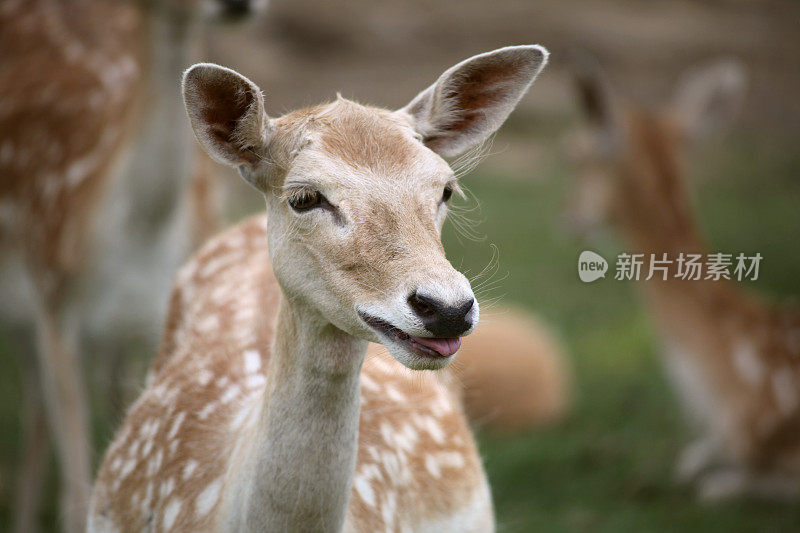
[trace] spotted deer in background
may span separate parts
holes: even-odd
[[[91,531],[143,530],[294,531],[493,531],[493,512],[488,484],[462,409],[446,372],[420,372],[446,367],[478,320],[478,307],[469,283],[446,259],[439,236],[451,195],[459,189],[452,169],[444,160],[480,143],[501,125],[547,61],[547,52],[539,46],[514,46],[479,55],[455,65],[399,112],[365,106],[343,99],[270,119],[260,89],[238,73],[212,64],[194,65],[183,78],[186,107],[199,143],[217,160],[239,169],[242,176],[265,196],[268,216],[248,220],[209,242],[177,275],[163,342],[146,386],[106,452],[93,493],[89,522]],[[369,341],[383,344],[394,358],[364,357]]]
[[[762,497],[796,497],[800,495],[800,314],[797,309],[774,306],[744,292],[731,281],[675,279],[677,263],[670,264],[665,282],[660,272],[652,280],[639,282],[661,337],[665,366],[682,402],[701,432],[701,437],[685,450],[678,462],[677,473],[683,480],[695,482],[702,497],[715,498],[744,494]],[[727,123],[734,115],[744,94],[744,73],[737,63],[725,61],[691,72],[682,80],[672,104],[651,112],[626,102],[614,93],[600,71],[593,67],[581,70],[577,84],[591,127],[587,136],[579,140],[581,173],[569,207],[570,220],[580,230],[592,229],[604,221],[613,224],[625,238],[631,252],[675,259],[682,253],[706,253],[708,249],[695,222],[685,179],[684,159],[687,143]]]
[[[3,254],[0,299],[4,327],[27,330],[35,318],[36,348],[20,354],[23,377],[23,454],[16,493],[15,530],[33,531],[45,466],[49,455],[48,427],[60,466],[61,518],[66,531],[83,531],[91,485],[90,436],[85,381],[77,353],[81,330],[91,329],[94,336],[111,337],[154,327],[149,323],[164,312],[169,279],[198,235],[194,229],[211,219],[204,191],[209,177],[197,173],[190,184],[191,137],[180,112],[180,95],[173,82],[193,59],[203,14],[219,10],[217,4],[191,1],[142,2],[10,0],[0,4],[0,242]],[[242,12],[248,2],[233,2],[235,11]],[[122,350],[117,345],[107,357]]]

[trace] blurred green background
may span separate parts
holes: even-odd
[[[264,22],[219,28],[210,39],[210,59],[237,69],[262,85],[271,115],[341,94],[368,103],[399,108],[445,68],[467,56],[508,44],[541,43],[552,51],[552,62],[494,142],[491,156],[463,181],[480,207],[470,213],[483,240],[460,239],[450,224],[446,231],[446,248],[453,263],[477,273],[492,259],[491,243],[499,249],[498,285],[480,299],[501,298],[535,312],[556,330],[567,348],[574,371],[575,406],[570,416],[557,424],[510,438],[478,433],[496,503],[499,531],[800,531],[800,504],[772,504],[737,501],[715,504],[698,504],[690,490],[674,483],[671,467],[690,435],[660,366],[653,327],[636,293],[636,283],[605,279],[589,285],[579,282],[575,266],[581,249],[593,249],[611,261],[625,247],[610,234],[592,243],[577,242],[558,223],[574,170],[562,150],[565,135],[580,125],[564,57],[575,47],[590,51],[605,65],[613,84],[625,94],[647,103],[664,101],[683,69],[724,55],[740,58],[749,70],[750,88],[741,119],[728,135],[694,147],[688,172],[699,220],[714,251],[762,253],[761,279],[744,287],[781,302],[800,296],[800,73],[799,7],[795,2],[693,1],[553,1],[373,2],[329,3],[304,1],[274,1]],[[10,350],[24,349],[0,329],[0,531],[8,521],[19,442],[19,373]],[[261,200],[228,174],[232,185],[228,206],[232,221],[261,208]],[[101,451],[114,431],[98,414],[95,434]],[[54,523],[54,473],[48,483],[47,523]],[[148,360],[153,352],[142,349],[141,357]],[[482,315],[492,320],[491,305]]]

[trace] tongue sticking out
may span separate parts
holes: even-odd
[[[409,337],[415,342],[432,350],[438,353],[442,356],[449,356],[454,354],[461,347],[461,340],[459,337],[451,338],[427,338],[413,336]]]

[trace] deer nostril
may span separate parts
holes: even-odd
[[[436,302],[429,298],[424,296],[420,296],[415,290],[408,299],[409,306],[421,317],[426,318],[435,317],[437,313],[436,310]]]

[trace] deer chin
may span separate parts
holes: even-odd
[[[379,342],[384,345],[398,362],[411,369],[418,370],[443,368],[451,362],[461,345],[461,337],[445,338],[423,337],[412,335],[395,326],[383,319],[359,312],[359,316],[372,330],[378,334]]]

